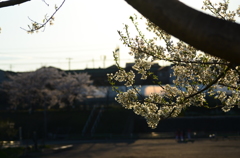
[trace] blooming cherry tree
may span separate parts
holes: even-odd
[[[9,99],[9,103],[15,108],[20,105],[23,106],[27,106],[31,108],[32,108],[37,105],[43,104],[43,101],[47,101],[52,102],[52,104],[56,103],[56,98],[52,97],[51,98],[52,91],[53,93],[52,88],[51,81],[55,80],[59,78],[63,75],[63,73],[54,68],[46,68],[44,67],[33,72],[31,72],[19,73],[15,75],[9,75],[9,80],[3,82],[1,86],[3,90],[7,92]]]
[[[2,82],[1,88],[7,93],[9,98],[9,102],[12,106],[12,108],[17,108],[17,106],[21,106],[28,107],[31,109],[37,106],[46,106],[49,108],[59,103],[60,107],[73,106],[74,101],[78,100],[80,101],[85,100],[87,96],[92,95],[96,89],[92,84],[92,81],[90,80],[90,76],[84,73],[82,74],[68,74],[61,70],[51,67],[43,67],[33,72],[19,73],[15,75],[9,75],[10,80]]]
[[[140,96],[140,90],[135,84],[134,86],[135,74],[133,70],[127,72],[118,65],[119,69],[115,74],[108,74],[109,80],[113,87],[118,93],[116,97],[116,101],[123,105],[126,109],[132,109],[137,114],[143,116],[146,120],[149,127],[156,128],[161,119],[178,116],[182,110],[192,106],[196,106],[210,108],[215,108],[220,107],[223,111],[227,112],[235,106],[240,107],[240,94],[239,90],[240,86],[239,74],[240,74],[239,65],[227,61],[200,51],[182,41],[178,41],[169,34],[148,20],[146,20],[147,30],[155,35],[151,39],[147,38],[140,30],[138,26],[138,16],[129,17],[138,33],[136,37],[132,38],[129,30],[129,26],[125,24],[124,32],[118,31],[121,41],[130,48],[130,53],[135,59],[135,65],[132,67],[136,73],[141,74],[141,79],[144,80],[148,78],[152,78],[152,81],[163,89],[165,93],[153,93],[147,97]],[[206,0],[202,3],[204,4],[203,9],[209,11],[216,17],[229,21],[235,22],[236,15],[240,16],[239,8],[235,11],[229,11],[228,6],[229,2],[225,0],[217,4],[213,4],[210,0]],[[173,74],[170,74],[175,77],[174,86],[170,85],[162,85],[157,76],[153,75],[153,73],[149,71],[152,63],[160,60],[168,61],[172,64]],[[217,100],[221,101],[221,104],[214,107],[209,106],[206,100],[206,96],[210,96]],[[125,86],[127,86],[128,90],[124,92],[118,90],[114,85],[117,82],[125,82]],[[114,55],[116,62],[118,61],[118,50],[115,50]],[[224,89],[228,88],[228,94]]]
[[[59,99],[60,107],[63,107],[67,105],[72,106],[73,106],[74,102],[77,101],[81,101],[85,100],[88,96],[93,96],[96,90],[96,87],[92,85],[93,81],[91,80],[90,79],[90,75],[89,75],[86,73],[78,74],[80,73],[76,73],[70,74],[70,73],[63,77],[54,83],[53,84],[57,91],[61,92]]]

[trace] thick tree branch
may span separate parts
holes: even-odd
[[[12,6],[23,3],[30,1],[31,0],[10,0],[6,1],[0,2],[0,8]]]
[[[203,13],[189,7],[182,3],[177,0],[124,0],[128,3],[143,15],[162,29],[174,36],[202,51],[229,61],[236,64],[240,64],[240,25],[235,23],[219,19]]]

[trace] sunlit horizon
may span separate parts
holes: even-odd
[[[54,26],[47,25],[44,31],[39,31],[38,33],[28,34],[19,27],[26,28],[31,24],[30,18],[41,22],[46,12],[49,16],[54,10],[55,3],[59,6],[62,1],[57,0],[45,1],[49,4],[49,8],[43,1],[30,1],[20,5],[0,9],[0,25],[1,29],[0,40],[0,70],[17,72],[34,71],[43,66],[51,66],[59,68],[63,70],[72,70],[90,68],[105,68],[115,64],[112,53],[116,47],[120,47],[120,65],[124,68],[126,63],[134,62],[134,59],[128,54],[129,49],[123,45],[117,32],[117,30],[123,31],[123,24],[131,25],[129,18],[132,15],[136,14],[139,16],[141,15],[123,0],[79,1],[66,1],[64,5],[55,16]],[[202,6],[202,0],[195,0],[194,2],[190,0],[180,0],[185,3],[200,10]],[[230,4],[234,5],[239,4],[236,0],[231,0]],[[134,37],[134,30],[130,30]],[[160,65],[166,65],[160,62]]]

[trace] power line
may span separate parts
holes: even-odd
[[[94,48],[88,49],[90,48],[82,49],[77,48],[75,49],[65,49],[67,50],[61,49],[52,49],[54,50],[46,49],[34,49],[20,50],[20,52],[18,48],[18,50],[14,50],[0,51],[0,54],[17,53],[32,53],[33,51],[36,52],[43,52],[41,53],[48,52],[67,52],[65,53],[70,52],[74,52],[89,51],[99,51],[113,49],[113,47],[107,47],[103,48]]]
[[[21,63],[13,63],[15,64],[11,63],[0,63],[0,65],[11,65],[9,64],[16,65],[32,65],[44,63],[55,64],[62,64],[67,63],[63,61],[59,62],[55,62],[47,61],[43,62],[39,61],[40,62],[35,63],[37,62],[31,63],[25,63],[27,62]],[[71,61],[71,65],[73,63],[84,63],[93,62],[93,59],[89,60],[91,59],[87,60],[79,60]],[[126,61],[124,62],[131,61],[132,61],[133,63],[134,59],[121,59],[121,61]],[[107,62],[111,61],[114,62],[114,59],[105,59],[104,62],[109,61]],[[101,62],[104,60],[98,59],[99,60],[94,59],[94,62]],[[71,59],[73,59],[72,57]]]

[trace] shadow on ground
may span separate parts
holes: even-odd
[[[233,140],[225,139],[227,140],[214,141],[205,139],[201,139],[197,140],[193,143],[192,142],[184,143],[178,143],[172,139],[140,139],[142,140],[120,141],[94,141],[76,142],[70,150],[66,150],[61,152],[52,152],[47,154],[39,155],[37,157],[52,158],[67,158],[65,157],[77,158],[123,158],[172,158],[176,157],[181,158],[217,158],[227,158],[225,157],[234,158],[240,158],[240,140]]]

